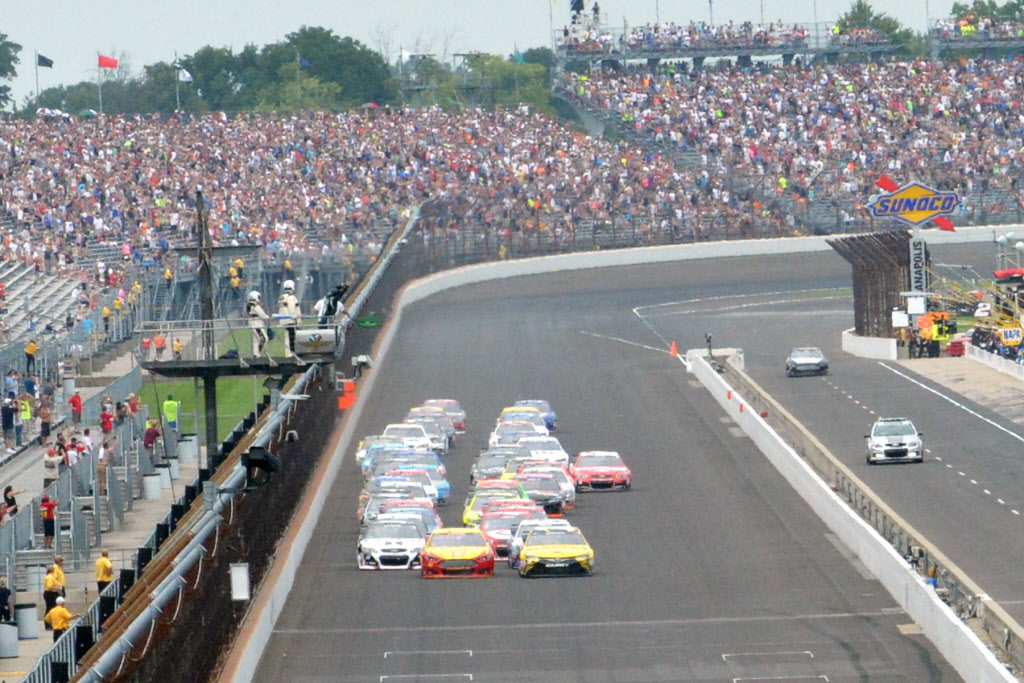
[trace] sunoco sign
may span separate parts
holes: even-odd
[[[956,192],[941,192],[920,183],[915,182],[897,188],[886,194],[873,197],[868,206],[874,217],[892,217],[915,226],[922,225],[939,217],[951,214],[961,205],[961,199]],[[891,189],[891,185],[884,188]]]
[[[910,269],[910,290],[914,292],[919,292],[923,293],[927,292],[926,251],[926,245],[924,240],[919,238],[912,238],[909,243]]]

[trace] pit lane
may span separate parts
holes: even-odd
[[[581,527],[597,552],[597,574],[590,578],[522,580],[502,566],[493,580],[422,581],[415,573],[361,573],[355,568],[355,502],[359,486],[351,448],[282,613],[255,680],[386,680],[571,681],[732,680],[770,676],[775,678],[957,680],[956,676],[874,580],[833,545],[825,528],[671,356],[663,352],[657,332],[639,321],[632,309],[678,299],[849,287],[847,268],[837,257],[732,259],[549,275],[485,284],[446,293],[410,308],[372,394],[357,433],[375,433],[423,398],[458,397],[469,414],[469,429],[447,458],[454,502],[441,516],[455,525],[468,487],[469,466],[500,408],[518,397],[548,397],[560,414],[560,440],[572,452],[599,447],[621,451],[635,472],[633,492],[584,494],[569,518]],[[690,321],[672,332],[682,348],[702,345],[704,328]]]

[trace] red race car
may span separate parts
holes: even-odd
[[[489,543],[496,556],[500,558],[507,557],[512,529],[525,519],[547,519],[547,516],[539,506],[532,509],[519,509],[509,510],[500,508],[492,512],[485,513],[481,519],[479,528]]]
[[[630,469],[626,466],[617,452],[611,451],[584,451],[579,453],[569,469],[574,478],[577,491],[590,490],[611,490],[618,489],[627,490],[631,488],[632,473]]]
[[[494,576],[495,554],[479,529],[455,528],[441,528],[433,531],[427,539],[420,556],[422,578],[468,577],[473,578],[485,578]]]

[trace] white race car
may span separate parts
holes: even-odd
[[[410,522],[388,521],[372,523],[365,529],[359,540],[357,547],[357,562],[360,570],[409,569],[419,567],[419,559],[425,540],[420,527]]]

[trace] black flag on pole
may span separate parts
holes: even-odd
[[[46,57],[40,54],[37,54],[37,66],[42,67],[48,68],[52,68],[54,63],[52,59]]]

